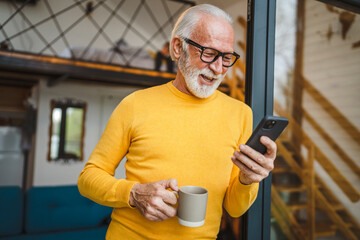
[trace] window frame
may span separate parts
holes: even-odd
[[[72,160],[77,161],[83,161],[84,157],[84,147],[85,125],[86,114],[87,108],[87,104],[86,102],[68,98],[64,99],[57,99],[59,100],[52,99],[50,102],[50,118],[49,135],[48,148],[47,161],[57,161],[61,160],[66,161]],[[66,113],[68,108],[79,108],[83,110],[82,123],[82,128],[80,144],[80,156],[75,158],[71,155],[67,155],[65,151],[66,133],[66,121],[67,115]],[[60,107],[62,113],[61,115],[60,128],[60,132],[59,137],[60,135],[58,150],[58,154],[57,158],[51,158],[51,150],[53,130],[53,113],[54,109],[59,109]]]

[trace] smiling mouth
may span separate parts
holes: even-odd
[[[201,76],[205,81],[210,83],[214,81],[215,80],[217,79],[215,78],[211,78],[210,76],[210,78],[202,74],[201,75]]]

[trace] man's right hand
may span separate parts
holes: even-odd
[[[177,180],[175,179],[169,179],[156,182],[142,184],[138,183],[133,186],[130,193],[129,204],[132,206],[136,207],[145,218],[151,221],[162,221],[176,216],[176,209],[169,205],[173,205],[177,203],[177,198],[175,194],[167,189],[170,188],[174,191],[178,191]]]

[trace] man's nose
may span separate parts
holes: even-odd
[[[222,57],[220,56],[215,60],[217,61],[212,62],[209,67],[210,67],[210,69],[215,73],[213,74],[219,75],[217,74],[222,74],[223,72]]]

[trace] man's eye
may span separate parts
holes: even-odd
[[[214,57],[217,55],[213,52],[204,52],[203,55],[205,57]]]
[[[226,56],[222,59],[225,60],[223,61],[230,62],[232,58],[228,56]]]

